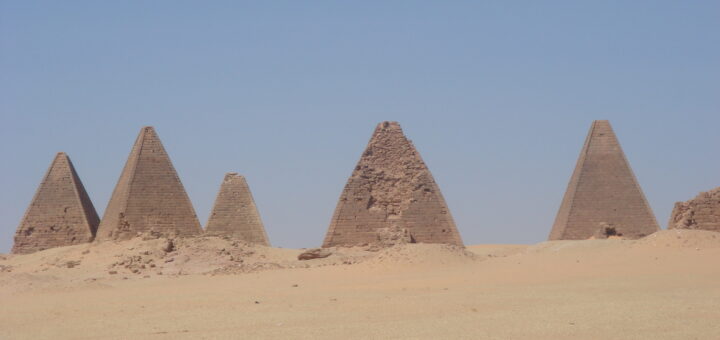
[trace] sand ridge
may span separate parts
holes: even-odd
[[[534,245],[477,245],[464,248],[427,244],[406,244],[379,250],[372,247],[332,248],[333,254],[323,259],[300,261],[296,257],[305,250],[252,246],[223,237],[174,238],[172,251],[166,252],[167,238],[130,240],[64,247],[27,255],[3,255],[0,259],[0,297],[0,338],[20,339],[67,338],[80,339],[204,339],[267,338],[272,339],[359,338],[423,339],[427,338],[490,339],[596,339],[619,338],[644,339],[720,339],[720,286],[720,233],[694,230],[659,231],[641,240],[550,241]]]

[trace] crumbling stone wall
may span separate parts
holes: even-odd
[[[697,229],[715,231],[720,232],[720,187],[707,192],[703,192],[691,200],[684,202],[677,202],[674,207],[668,226],[669,229]]]
[[[98,228],[97,239],[102,240],[131,238],[139,233],[152,231],[166,236],[188,236],[200,234],[202,230],[189,198],[159,138],[152,127],[144,127],[138,136]]]
[[[549,237],[550,240],[569,240],[611,236],[636,239],[658,231],[659,227],[652,211],[634,175],[609,122],[605,120],[593,122],[564,197]]]
[[[255,203],[246,180],[243,176],[231,172],[226,174],[217,197],[211,214],[207,223],[205,233],[211,235],[222,235],[229,236],[240,239],[249,243],[254,243],[269,246],[268,238]]]
[[[413,145],[404,135],[399,124],[395,122],[383,122],[378,125],[342,193],[324,241],[323,247],[343,245],[347,246],[380,242],[380,230],[397,229],[406,230],[412,242],[439,243],[462,245],[462,241],[446,203],[430,172]]]
[[[99,221],[96,211],[68,156],[61,151],[56,156],[36,192],[15,234],[12,252],[20,254],[30,253],[50,248],[91,242],[95,234]]]

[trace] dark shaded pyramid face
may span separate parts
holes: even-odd
[[[608,121],[594,121],[591,128],[564,197],[549,238],[551,240],[571,240],[617,236],[634,239],[646,236],[659,230],[657,222],[634,175],[615,135]]]
[[[160,140],[152,127],[144,127],[138,137],[113,193],[98,230],[97,238],[101,240],[112,239],[125,239],[133,237],[139,233],[153,231],[163,235],[189,236],[199,234],[202,230],[188,196]]]
[[[65,153],[58,153],[41,183],[16,232],[14,239],[13,253],[30,253],[50,248],[91,242],[99,222],[98,216],[77,174],[71,161]]]
[[[248,185],[244,177],[234,173],[227,173],[224,179],[217,197],[205,231],[209,235],[221,235],[236,238],[246,242],[269,246],[269,242],[261,219]]]
[[[398,123],[394,122],[383,122],[378,125],[341,195],[323,245],[327,247],[343,245],[348,246],[377,242],[385,230],[406,230],[411,241],[426,243],[442,243],[462,245],[462,241],[443,197],[430,172],[413,145],[404,135]]]

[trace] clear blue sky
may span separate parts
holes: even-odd
[[[534,243],[546,239],[592,119],[610,119],[661,225],[665,227],[674,202],[693,198],[697,193],[720,185],[720,1],[355,1],[253,1],[171,1],[73,2],[0,1],[0,253],[9,251],[15,229],[56,151],[68,152],[101,217],[141,125],[155,125],[204,225],[224,173],[235,170],[247,177],[273,245],[284,247],[314,247],[321,243],[340,192],[378,121],[398,120],[428,164],[444,194],[466,243]]]

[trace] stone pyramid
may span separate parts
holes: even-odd
[[[56,156],[41,183],[16,232],[12,252],[20,254],[33,252],[51,248],[90,242],[93,240],[99,221],[98,215],[83,186],[68,156],[61,151]]]
[[[152,127],[143,127],[134,145],[110,200],[98,229],[97,236],[98,240],[119,239],[127,239],[133,237],[139,232],[153,231],[163,235],[189,236],[199,234],[202,230],[190,200],[160,140]]]
[[[395,122],[384,122],[379,124],[348,181],[341,195],[322,247],[345,246],[379,242],[387,235],[388,231],[401,231],[411,242],[432,243],[442,243],[462,245],[462,241],[446,203],[430,172],[413,145],[404,135],[399,124]]]
[[[659,226],[649,205],[632,171],[609,122],[605,119],[593,122],[564,197],[548,240],[571,240],[617,236],[634,239],[643,237],[659,230]]]
[[[269,246],[268,238],[248,185],[244,177],[232,172],[226,174],[214,204],[213,209],[206,226],[206,233],[213,235],[222,235],[235,237],[250,243],[254,243]]]

